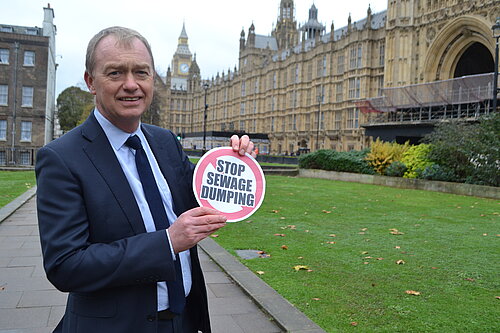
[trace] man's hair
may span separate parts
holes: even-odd
[[[132,41],[136,38],[142,42],[145,46],[151,58],[152,66],[153,66],[152,70],[154,70],[154,61],[150,45],[149,44],[145,37],[144,37],[138,32],[132,29],[117,26],[113,26],[102,30],[95,35],[89,42],[87,49],[86,58],[86,72],[92,75],[94,70],[95,62],[95,51],[98,44],[102,39],[110,35],[114,36],[118,45],[130,46]]]

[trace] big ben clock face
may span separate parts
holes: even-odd
[[[181,63],[183,64],[180,64],[180,72],[183,73],[188,73],[189,69],[189,65],[185,63]]]

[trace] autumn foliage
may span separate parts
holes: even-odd
[[[405,151],[407,151],[409,147],[409,141],[404,144],[400,144],[393,142],[385,142],[380,140],[380,138],[378,138],[373,142],[371,144],[370,152],[367,154],[366,159],[378,174],[384,175],[386,170],[392,163],[396,161],[400,161]]]

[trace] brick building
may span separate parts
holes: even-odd
[[[55,89],[56,77],[55,44],[56,27],[53,23],[54,13],[49,4],[44,10],[44,18],[42,27],[30,27],[0,24],[0,165],[17,166],[34,166],[36,150],[53,139],[53,123],[55,107]]]

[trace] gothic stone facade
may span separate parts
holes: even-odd
[[[294,4],[292,0],[281,0],[277,23],[270,36],[257,35],[253,23],[248,31],[248,37],[242,30],[240,41],[239,67],[208,80],[201,80],[199,69],[190,71],[185,91],[171,90],[167,95],[169,109],[162,125],[183,133],[203,133],[205,123],[206,131],[236,133],[266,133],[270,141],[260,148],[261,153],[286,154],[323,149],[334,149],[340,151],[365,148],[370,141],[361,125],[366,121],[366,115],[360,112],[355,103],[362,99],[379,96],[385,88],[429,82],[482,72],[493,72],[494,41],[491,35],[491,28],[500,12],[500,2],[493,0],[389,0],[387,11],[373,14],[369,7],[364,20],[352,22],[349,16],[347,26],[337,29],[331,24],[329,34],[317,18],[318,11],[313,4],[309,13],[309,20],[298,29],[294,16]],[[473,64],[478,57],[489,65],[484,68],[474,68]],[[208,106],[205,110],[205,99]]]

